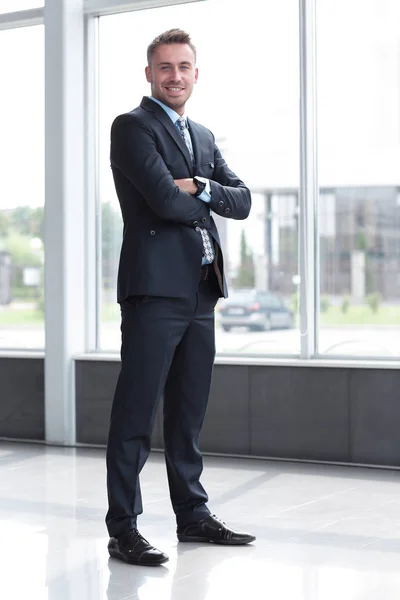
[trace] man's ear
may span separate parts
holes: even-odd
[[[147,82],[152,83],[151,68],[148,66],[146,66],[145,70],[146,78]]]
[[[198,77],[198,69],[196,66],[195,71],[195,78],[194,82],[197,83]]]

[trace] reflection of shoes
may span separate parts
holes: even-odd
[[[243,545],[255,541],[256,537],[246,533],[236,532],[227,527],[224,522],[219,519],[214,515],[210,515],[196,523],[187,526],[183,528],[178,527],[177,532],[177,537],[180,542],[207,542],[225,545]]]
[[[111,537],[108,546],[108,550],[111,557],[119,559],[127,563],[131,564],[147,566],[157,566],[170,560],[167,555],[150,545],[148,541],[136,530],[129,531],[119,538]]]

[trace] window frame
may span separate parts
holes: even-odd
[[[300,360],[319,359],[330,362],[339,360],[349,363],[353,360],[369,362],[373,361],[395,363],[399,361],[399,357],[383,356],[341,356],[329,357],[318,352],[319,318],[319,242],[318,215],[319,193],[317,164],[316,93],[316,0],[299,0],[299,50],[300,72],[300,101],[299,116],[300,124],[299,257],[300,291],[300,329],[301,343]],[[203,2],[208,0],[82,0],[85,23],[85,72],[86,132],[85,147],[86,169],[86,257],[86,350],[102,353],[99,347],[100,304],[96,288],[100,266],[99,237],[101,226],[99,209],[97,202],[96,120],[98,116],[96,89],[97,83],[96,70],[98,45],[97,25],[99,16],[193,2]],[[0,30],[45,24],[45,7],[0,14]],[[284,355],[275,360],[286,359]],[[270,358],[266,354],[263,359]]]
[[[285,360],[289,358],[301,360],[320,359],[326,361],[379,361],[399,362],[399,357],[381,356],[339,356],[329,357],[318,351],[319,347],[320,262],[319,249],[319,198],[320,192],[318,178],[317,151],[318,140],[317,123],[317,64],[316,0],[298,0],[299,12],[299,56],[300,98],[299,106],[300,146],[299,167],[300,173],[299,200],[299,273],[300,277],[299,292],[300,310],[299,314],[300,328],[300,354],[262,355],[261,359]],[[90,23],[97,22],[99,17],[119,13],[180,4],[187,4],[206,0],[84,0],[84,10],[87,21],[87,32],[93,37],[94,33],[90,33]],[[95,334],[88,348],[102,354],[99,344],[100,316],[99,287],[100,283],[98,279]],[[100,258],[101,252],[99,235],[101,230],[99,219],[100,207],[96,206],[97,243],[96,252],[97,261],[96,268],[99,274],[101,269]],[[216,357],[234,359],[240,362],[239,354],[224,354]],[[93,107],[89,102],[89,111],[93,113]],[[90,70],[86,71],[89,79]]]

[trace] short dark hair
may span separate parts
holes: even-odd
[[[155,51],[160,45],[169,44],[188,44],[194,53],[195,61],[196,63],[196,49],[192,42],[189,34],[181,29],[175,28],[176,29],[171,29],[163,33],[156,37],[148,47],[147,52],[147,57],[148,65],[151,66],[151,61]]]

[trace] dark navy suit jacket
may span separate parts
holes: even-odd
[[[189,298],[198,288],[203,249],[199,226],[206,228],[213,238],[216,251],[215,267],[223,296],[227,296],[223,259],[217,228],[209,210],[223,217],[243,220],[248,216],[251,205],[250,191],[228,167],[215,143],[214,135],[203,126],[187,119],[193,146],[195,161],[193,166],[187,147],[178,130],[161,106],[145,96],[139,107],[128,113],[120,115],[114,120],[111,130],[111,166],[124,224],[123,237],[118,276],[118,303],[133,295],[146,295]],[[211,202],[207,203],[179,189],[173,179],[193,178],[194,174],[210,179],[211,193]]]

